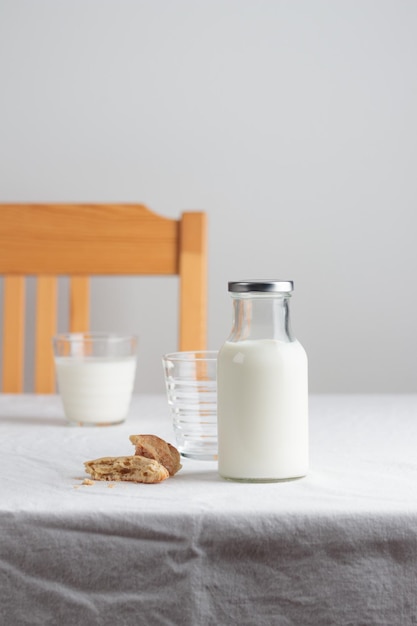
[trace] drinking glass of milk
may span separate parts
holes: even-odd
[[[307,357],[304,349],[294,336],[290,325],[289,302],[293,289],[293,282],[285,280],[258,280],[250,281],[229,282],[228,288],[232,298],[234,318],[231,334],[219,351],[217,369],[217,380],[218,458],[220,475],[228,479],[251,482],[270,482],[288,480],[305,476],[308,470],[308,382]]]
[[[133,389],[136,367],[137,337],[133,335],[122,335],[110,333],[72,333],[56,335],[53,339],[54,353],[58,387],[62,400],[66,418],[73,424],[94,426],[117,424],[124,421],[129,410]]]

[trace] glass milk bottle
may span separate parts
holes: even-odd
[[[220,475],[228,479],[251,482],[269,482],[287,480],[304,476],[308,470],[308,386],[307,357],[304,349],[292,334],[289,316],[289,302],[293,289],[293,282],[280,280],[230,282],[228,287],[233,300],[234,322],[230,336],[219,351],[217,372],[218,400],[218,458]]]

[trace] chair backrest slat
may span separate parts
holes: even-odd
[[[90,319],[89,276],[72,276],[70,279],[70,296],[69,328],[71,332],[88,332]]]
[[[21,393],[23,390],[24,378],[23,380],[24,348],[25,314],[25,278],[22,276],[6,276],[4,279],[4,292],[3,343],[3,365],[2,388],[5,393]]]
[[[55,379],[52,338],[56,334],[57,322],[57,278],[54,276],[38,276],[37,281],[36,311],[35,324],[35,393],[53,393],[55,389]]]

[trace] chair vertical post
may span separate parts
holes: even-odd
[[[24,333],[25,311],[25,278],[22,276],[15,276],[9,275],[4,277],[4,307],[3,330],[3,362],[2,391],[5,393],[22,393],[23,389],[24,373]]]
[[[180,309],[179,350],[204,350],[207,346],[207,303],[206,299],[207,287],[207,214],[196,212],[187,212],[182,215],[180,222],[180,243],[179,264],[180,286]]]

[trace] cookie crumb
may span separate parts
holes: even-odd
[[[87,478],[86,478],[82,481],[82,485],[85,485],[90,486],[95,484],[95,481]]]
[[[116,485],[113,483],[111,483],[106,486],[109,488],[114,488]]]

